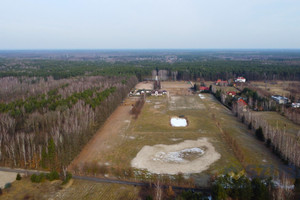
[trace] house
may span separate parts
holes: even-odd
[[[204,92],[209,91],[209,87],[201,86],[200,86],[199,90],[201,91],[199,92]]]
[[[247,111],[247,106],[248,104],[241,98],[239,98],[238,102],[237,100],[238,107],[242,108],[244,112]]]
[[[295,108],[300,108],[300,103],[292,103],[292,107]]]
[[[247,104],[242,98],[238,98],[240,99],[237,101],[238,104],[243,106],[247,106]]]
[[[236,96],[236,92],[232,91],[228,91],[227,94],[228,95],[232,96],[232,97]]]
[[[246,79],[243,77],[237,77],[235,80],[235,82],[246,82]]]
[[[282,104],[287,104],[289,100],[288,98],[278,95],[274,95],[270,97],[275,101],[277,102],[275,103]]]
[[[220,79],[218,79],[215,84],[219,86],[228,86],[228,81],[223,81]]]

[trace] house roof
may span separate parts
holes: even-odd
[[[200,90],[209,90],[209,88],[207,87],[202,86],[201,85]]]
[[[240,99],[237,101],[240,105],[241,104],[245,106],[248,104],[242,99]]]
[[[215,82],[218,83],[222,83],[220,82],[227,83],[226,79],[225,81],[223,81],[220,79],[219,79]]]

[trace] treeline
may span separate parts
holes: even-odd
[[[136,77],[110,77],[89,76],[85,77],[81,77],[70,80],[66,79],[62,84],[53,89],[52,85],[47,86],[44,93],[29,97],[1,103],[0,110],[0,161],[1,165],[17,167],[38,168],[45,168],[55,170],[60,170],[69,164],[72,159],[79,153],[81,149],[106,119],[127,95],[137,82]],[[23,96],[20,91],[20,96]]]
[[[212,193],[213,199],[220,200],[230,199],[249,200],[270,200],[293,199],[299,198],[296,196],[299,191],[299,183],[292,183],[292,185],[286,180],[283,177],[280,185],[275,185],[274,181],[270,178],[266,179],[258,177],[251,179],[243,175],[238,175],[232,176],[228,175],[219,176],[213,183],[212,189]]]
[[[51,76],[55,79],[60,79],[78,76],[81,75],[108,75],[112,76],[121,75],[135,75],[140,81],[151,77],[153,70],[157,70],[158,75],[160,70],[165,70],[164,76],[165,76],[172,80],[196,80],[199,78],[207,80],[213,80],[222,79],[227,80],[239,76],[245,76],[249,80],[300,80],[300,66],[286,63],[273,61],[272,63],[266,63],[262,61],[244,61],[222,60],[211,60],[209,59],[205,61],[195,61],[170,63],[159,61],[153,61],[149,60],[141,61],[116,62],[112,63],[100,61],[73,61],[51,60],[23,60],[19,61],[11,60],[6,60],[5,63],[0,66],[0,77],[14,76],[17,77],[25,76],[34,77],[46,77]]]
[[[267,147],[271,148],[273,152],[279,156],[282,160],[288,164],[292,164],[300,168],[300,147],[299,142],[300,136],[298,132],[296,136],[288,133],[284,130],[274,127],[269,124],[266,119],[255,114],[255,112],[249,109],[245,109],[245,107],[234,102],[232,110],[241,121],[247,125],[248,125],[249,129],[260,130],[260,128],[262,133],[257,135],[259,139],[266,143]]]

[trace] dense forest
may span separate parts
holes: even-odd
[[[0,161],[1,165],[18,167],[59,169],[66,166],[78,153],[99,127],[127,95],[137,82],[136,76],[127,77],[115,76],[85,76],[65,79],[55,80],[51,77],[42,78],[30,77],[6,77],[0,79],[0,96],[1,100],[0,105]]]
[[[127,75],[135,75],[140,81],[148,78],[152,78],[153,69],[159,72],[159,70],[166,70],[167,76],[169,79],[176,80],[195,80],[199,78],[206,80],[228,79],[240,76],[245,76],[247,80],[300,80],[300,68],[298,64],[293,64],[281,61],[265,62],[261,60],[247,61],[218,59],[190,61],[191,62],[184,61],[171,63],[154,60],[143,60],[123,62],[87,61],[46,60],[41,59],[37,60],[29,59],[24,60],[8,59],[0,59],[0,77],[7,77],[11,76],[18,77],[26,76],[33,77],[41,77],[45,79],[49,76],[52,76],[55,80],[83,75],[100,75],[104,76]]]

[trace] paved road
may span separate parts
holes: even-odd
[[[73,175],[73,179],[84,180],[88,181],[92,181],[102,183],[108,183],[121,184],[139,186],[150,186],[150,183],[144,182],[140,182],[128,181],[112,179],[104,178],[93,177],[85,176],[81,176]],[[32,174],[45,173],[49,173],[49,171],[33,170],[22,169],[14,168],[0,167],[0,171],[10,172],[21,173],[30,175]],[[189,188],[173,186],[172,188],[176,190],[186,190],[184,191],[191,190],[197,192],[201,192],[210,193],[211,190],[208,188]],[[165,185],[162,185],[163,188],[167,188],[169,186]]]

